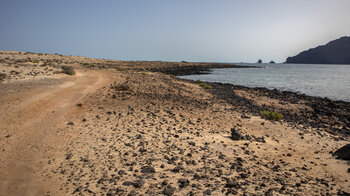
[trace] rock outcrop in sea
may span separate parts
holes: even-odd
[[[325,45],[319,46],[302,52],[297,55],[292,57],[288,57],[285,63],[311,64],[350,64],[350,37],[345,36],[338,39],[330,42]]]

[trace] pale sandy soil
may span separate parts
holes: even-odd
[[[324,195],[329,194],[334,195],[342,191],[350,192],[348,162],[334,159],[330,153],[350,142],[348,137],[337,142],[332,134],[318,130],[293,128],[290,123],[269,121],[257,116],[244,115],[232,109],[231,105],[222,100],[218,100],[206,90],[196,84],[188,83],[166,75],[144,72],[109,70],[90,70],[81,67],[79,61],[94,60],[82,57],[74,57],[76,62],[69,64],[77,67],[77,75],[69,76],[59,73],[50,75],[54,70],[36,76],[21,74],[22,78],[12,77],[6,79],[0,86],[0,195],[155,195],[173,192],[174,195],[201,195],[205,194],[218,195],[230,194],[247,195]],[[234,128],[245,135],[250,135],[252,139],[235,141],[230,138],[230,128]],[[45,66],[19,65],[18,70],[34,69],[43,70]],[[260,104],[280,104],[273,100],[255,100]],[[118,89],[121,83],[130,88],[125,90]],[[238,92],[243,96],[254,99],[253,95]],[[53,65],[47,66],[59,70],[60,63]],[[303,108],[298,104],[296,111]],[[53,59],[62,59],[57,56]],[[9,65],[5,63],[2,68]]]

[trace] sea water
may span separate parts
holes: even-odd
[[[286,91],[291,91],[301,93],[312,96],[322,97],[326,97],[333,100],[340,100],[350,102],[350,65],[335,65],[313,64],[237,64],[235,65],[258,66],[262,68],[233,68],[213,69],[210,74],[196,75],[180,76],[180,78],[210,82],[228,83],[236,85],[240,85],[250,87],[265,87],[269,89],[276,89]]]

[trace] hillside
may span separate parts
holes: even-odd
[[[312,64],[350,64],[350,37],[342,37],[338,39],[330,42],[325,45],[319,46],[302,52],[297,55],[292,57],[288,57],[285,63],[289,63]]]

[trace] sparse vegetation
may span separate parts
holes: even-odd
[[[212,86],[207,84],[207,83],[204,82],[200,80],[197,80],[196,83],[197,83],[202,87],[206,89],[212,89]]]
[[[0,82],[4,81],[5,79],[6,77],[7,79],[7,74],[5,73],[0,73]]]
[[[277,112],[265,111],[261,111],[261,113],[260,113],[262,117],[263,117],[270,120],[279,121],[283,119],[283,114]]]
[[[61,68],[63,71],[63,73],[70,75],[75,75],[75,71],[73,67],[71,66],[61,66]]]
[[[114,68],[118,71],[126,71],[127,69],[123,67],[116,67]]]
[[[130,90],[130,86],[126,83],[121,83],[123,84],[113,85],[115,86],[111,87],[117,91],[126,91]]]

